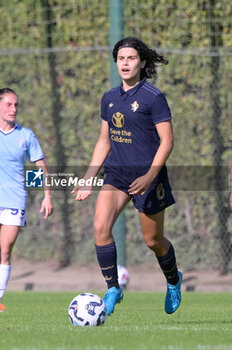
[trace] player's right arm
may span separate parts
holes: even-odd
[[[110,151],[111,147],[109,136],[109,129],[108,122],[102,120],[100,135],[93,152],[92,158],[87,171],[84,177],[85,180],[89,179],[89,178],[97,176],[97,175],[105,160]],[[72,191],[71,193],[76,195],[76,200],[84,200],[89,196],[91,195],[92,191],[92,186],[85,186],[80,188],[80,186],[76,186]]]

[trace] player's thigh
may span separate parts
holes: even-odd
[[[94,221],[95,231],[103,231],[110,232],[117,218],[121,212],[130,200],[130,196],[124,192],[115,188],[111,185],[108,184],[103,186],[98,196],[95,213],[95,217]]]
[[[144,213],[140,212],[140,214],[139,212],[142,231],[144,238],[145,241],[148,246],[152,246],[152,244],[154,244],[163,240],[164,234],[164,216],[165,210],[163,210],[153,215],[148,215]]]
[[[1,231],[0,242],[1,250],[4,251],[10,249],[14,244],[18,236],[20,228],[20,226],[10,225],[2,225],[1,227]]]

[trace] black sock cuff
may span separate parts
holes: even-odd
[[[163,263],[167,262],[167,264],[169,260],[173,258],[173,255],[175,258],[175,253],[173,245],[170,242],[170,247],[168,251],[165,255],[160,257],[158,256],[156,256],[159,262],[159,263]]]
[[[115,242],[105,245],[101,246],[99,246],[95,244],[95,248],[97,252],[101,252],[103,251],[105,252],[112,251],[112,249],[115,249]]]

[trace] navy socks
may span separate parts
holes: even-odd
[[[117,254],[115,242],[104,246],[99,246],[95,245],[96,249],[97,258],[103,275],[107,283],[108,289],[114,286],[119,289],[118,279],[117,264]],[[177,266],[176,263],[175,252],[173,247],[171,243],[168,253],[160,257],[156,256],[160,266],[167,280],[167,282],[174,285],[178,283],[179,279]]]
[[[171,243],[168,253],[161,257],[156,256],[160,266],[167,280],[167,282],[174,285],[178,283],[179,279],[177,267],[176,263],[175,252],[173,247]]]
[[[97,257],[102,273],[106,281],[108,288],[108,289],[114,286],[119,289],[118,279],[117,264],[117,254],[115,242],[112,243],[104,246],[99,246],[95,245]]]

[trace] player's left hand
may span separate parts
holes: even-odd
[[[46,219],[52,214],[53,210],[53,208],[51,198],[47,197],[45,197],[42,202],[41,206],[40,213],[44,213],[44,214],[43,218]]]
[[[141,194],[141,195],[145,194],[145,193],[149,188],[153,180],[154,179],[150,177],[149,174],[146,174],[140,177],[139,177],[132,182],[129,187],[128,191],[130,195],[137,194]]]

